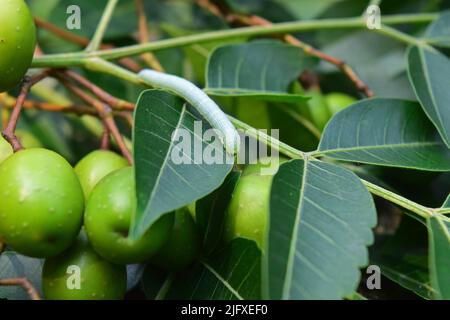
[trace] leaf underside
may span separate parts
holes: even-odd
[[[376,222],[376,213],[372,197],[353,173],[332,164],[306,160],[293,160],[282,165],[273,180],[270,209],[270,226],[265,258],[263,265],[264,295],[272,299],[340,299],[352,293],[357,286],[360,276],[359,268],[367,264],[368,260],[367,246],[373,242],[372,228]]]
[[[135,121],[133,141],[134,145],[135,174],[136,182],[137,209],[131,228],[131,236],[138,237],[144,233],[161,215],[184,206],[208,194],[213,190],[220,186],[231,169],[233,164],[228,161],[224,150],[218,139],[208,142],[203,140],[203,134],[209,127],[205,121],[199,122],[199,118],[195,115],[182,99],[165,92],[157,90],[149,90],[142,93],[137,104],[135,112]],[[203,151],[207,149],[212,146],[222,160],[222,164],[208,164],[204,162]],[[184,139],[172,139],[180,132],[187,133],[191,142],[189,150],[182,150],[178,143]],[[173,154],[185,157],[187,163],[174,163]],[[203,128],[194,134],[195,122]]]
[[[431,122],[427,119],[418,103],[404,100],[376,98],[361,101],[336,114],[328,124],[323,134],[319,147],[319,153],[328,157],[341,160],[385,166],[399,167],[435,171],[450,171],[450,152],[438,135]]]

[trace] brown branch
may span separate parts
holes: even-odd
[[[29,296],[31,300],[41,300],[41,299],[37,291],[34,287],[32,283],[26,278],[10,278],[8,279],[0,279],[0,286],[20,286],[26,291]]]
[[[353,82],[357,90],[363,93],[368,97],[372,97],[374,93],[368,86],[345,61],[327,54],[303,42],[291,35],[287,34],[283,36],[283,40],[292,45],[299,47],[307,54],[318,58],[336,66],[339,69]],[[225,10],[209,0],[196,0],[196,3],[201,7],[207,10],[216,16],[225,20],[230,24],[235,23],[252,26],[267,26],[272,24],[271,22],[257,15],[248,15],[233,13],[229,9]]]
[[[91,107],[84,105],[79,105],[75,104],[69,105],[61,105],[31,100],[26,100],[23,105],[23,109],[31,109],[51,112],[55,112],[72,113],[80,116],[85,115],[98,116],[97,111]],[[12,109],[16,103],[16,99],[8,96],[4,97],[0,96],[0,102],[4,105],[5,111],[8,109]],[[131,113],[128,111],[113,111],[113,115],[123,118],[125,121],[131,125],[133,121]]]
[[[148,27],[144,4],[143,0],[135,0],[136,9],[138,17],[138,38],[140,43],[146,43],[150,41],[150,37],[148,31]],[[148,65],[152,68],[163,73],[164,69],[154,54],[150,52],[148,52],[141,55],[142,60]]]
[[[54,74],[64,86],[74,94],[84,101],[88,104],[93,106],[96,110],[99,116],[107,127],[117,144],[123,155],[128,161],[130,164],[134,163],[130,152],[126,146],[123,138],[118,129],[113,116],[112,109],[106,104],[100,101],[88,94],[84,91],[78,87],[73,84],[61,74]]]
[[[0,254],[3,253],[4,249],[5,251],[6,245],[3,241],[1,241],[0,239]]]
[[[110,132],[107,125],[104,123],[102,135],[101,140],[101,144],[100,149],[105,150],[109,150],[110,148]]]
[[[31,77],[25,77],[23,81],[21,90],[14,107],[12,111],[7,124],[2,134],[5,139],[10,143],[15,153],[23,148],[20,142],[15,135],[15,130],[26,98],[32,86],[41,80],[47,77],[49,70],[45,70],[38,75]]]
[[[90,39],[75,34],[46,21],[43,20],[37,17],[33,17],[37,26],[50,32],[62,39],[80,46],[85,47],[90,43]],[[135,72],[138,72],[143,68],[131,58],[123,58],[119,59],[119,63],[125,67]],[[99,47],[102,49],[107,49],[114,48],[114,46],[109,44],[103,44]]]
[[[63,71],[67,76],[83,86],[90,91],[101,100],[110,106],[115,110],[134,110],[135,105],[133,103],[119,99],[111,95],[79,74],[75,72],[70,70]]]
[[[122,112],[118,115],[120,116],[127,122],[130,127],[133,127],[134,120],[133,118],[133,114],[129,112]]]

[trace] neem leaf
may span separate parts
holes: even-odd
[[[260,275],[261,253],[254,241],[239,238],[230,242],[226,247],[195,265],[190,270],[186,270],[175,279],[167,293],[167,299],[189,299],[212,300],[255,300],[261,298],[260,291]]]
[[[222,238],[226,215],[226,212],[234,190],[237,183],[241,175],[241,171],[232,171],[227,177],[222,185],[216,190],[210,194],[196,202],[196,223],[200,230],[203,236],[203,250],[204,254],[211,254]]]
[[[428,42],[436,46],[446,48],[450,47],[450,12],[443,12],[439,17],[439,18],[432,22],[428,27],[425,34],[425,37]]]
[[[408,56],[408,74],[416,95],[429,119],[431,120],[439,132],[446,145],[450,147],[450,114],[450,108],[448,108],[450,101],[450,79],[448,76],[450,73],[450,59],[442,53],[436,50],[426,47],[413,46],[409,49]]]
[[[134,149],[137,207],[130,231],[131,237],[140,237],[161,215],[184,206],[208,194],[221,185],[233,165],[217,137],[203,140],[203,134],[209,128],[207,123],[199,119],[182,99],[165,92],[157,90],[147,90],[142,93],[138,101],[135,112],[135,122],[133,139]],[[207,161],[210,152],[214,153],[214,158]]]
[[[430,283],[428,267],[426,220],[424,224],[408,216],[404,216],[399,227],[393,235],[382,235],[371,249],[370,254],[370,263],[379,266],[383,275],[403,287],[413,292],[424,299],[433,299],[435,292]]]
[[[308,99],[302,95],[288,93],[289,86],[301,73],[304,69],[310,67],[315,60],[305,55],[300,48],[277,41],[269,40],[263,40],[242,44],[237,44],[222,46],[213,51],[209,58],[207,68],[207,85],[205,90],[208,94],[226,96],[241,96],[258,98],[271,101],[296,102]]]
[[[410,168],[433,171],[450,171],[450,152],[440,138],[432,124],[424,114],[418,103],[404,100],[376,98],[361,101],[347,108],[335,115],[326,127],[321,140],[317,154],[345,161],[358,162],[386,166]]]
[[[450,218],[440,215],[436,215],[428,218],[427,223],[429,235],[429,266],[431,283],[436,293],[435,298],[438,299],[450,299],[450,274],[449,270],[450,262]]]
[[[376,213],[372,197],[356,175],[347,170],[332,164],[307,160],[292,160],[282,165],[274,178],[271,191],[270,220],[266,252],[263,262],[263,292],[266,298],[275,299],[339,299],[350,295],[358,285],[360,274],[359,268],[367,264],[368,260],[367,246],[373,242],[372,228],[376,223]]]

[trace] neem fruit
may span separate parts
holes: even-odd
[[[175,211],[175,222],[169,239],[160,249],[156,255],[151,258],[151,263],[165,270],[176,271],[180,270],[191,264],[199,255],[201,248],[201,239],[195,222],[188,208],[183,208]]]
[[[173,224],[173,214],[166,214],[153,224],[147,232],[137,240],[133,240],[128,237],[128,233],[131,221],[136,205],[134,178],[133,167],[128,167],[116,171],[108,175],[99,182],[92,192],[88,200],[84,219],[85,223],[86,232],[93,247],[104,258],[112,262],[123,264],[128,264],[142,262],[147,260],[158,251],[159,248],[168,240]]]
[[[254,240],[260,248],[264,248],[264,241],[269,211],[269,202],[271,186],[274,174],[262,174],[261,168],[268,166],[261,163],[248,165],[245,169],[235,188],[232,198],[227,211],[227,215],[225,223],[224,237],[227,242],[239,237]],[[276,164],[281,164],[287,160],[281,157]]]
[[[18,85],[26,73],[31,64],[36,44],[36,30],[33,18],[26,4],[23,0],[2,0],[0,3],[0,93],[9,90]]]
[[[25,255],[41,258],[55,256],[69,247],[76,237],[81,227],[84,204],[83,192],[77,177],[73,169],[67,161],[55,152],[37,147],[36,149],[26,149],[13,154],[0,164],[0,185],[2,189],[0,193],[0,239],[16,251]]]
[[[80,160],[75,167],[75,171],[80,181],[86,200],[87,200],[92,190],[101,179],[113,171],[123,168],[129,165],[126,159],[111,151],[105,150],[97,150],[90,153]]]
[[[349,106],[357,101],[355,98],[346,94],[338,92],[334,92],[327,94],[325,97],[326,102],[331,113],[333,115]]]
[[[81,232],[75,243],[66,251],[55,257],[46,260],[43,267],[42,280],[43,289],[45,298],[49,300],[116,300],[123,299],[126,291],[127,275],[125,266],[117,265],[105,260],[96,253],[92,248],[83,232]]]

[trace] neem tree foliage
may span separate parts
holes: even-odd
[[[37,1],[5,0],[0,2],[0,93],[3,136],[0,141],[0,299],[124,299],[128,294],[149,299],[347,299],[420,297],[426,299],[450,299],[450,189],[450,57],[450,14],[445,12],[447,1],[377,2],[383,15],[368,29],[367,1],[221,1],[104,1],[105,9],[91,1]],[[271,149],[271,157],[262,154],[256,164],[242,161],[242,153],[248,151],[251,140],[260,149]],[[218,136],[211,136],[211,129],[217,129]]]

